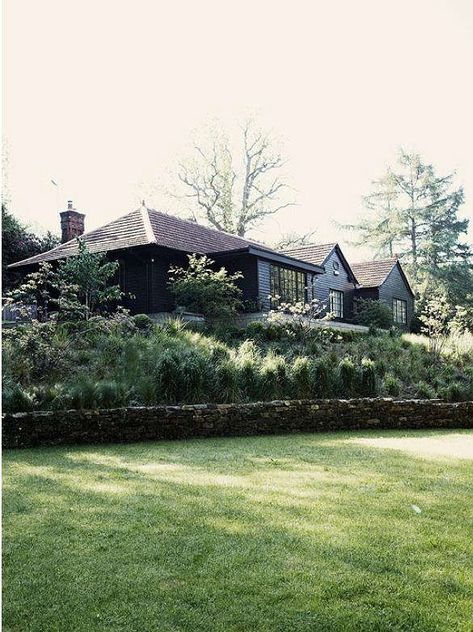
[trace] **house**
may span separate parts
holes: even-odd
[[[269,296],[279,295],[284,302],[307,301],[307,287],[312,285],[316,277],[325,273],[322,266],[272,249],[265,245],[188,221],[146,207],[144,202],[140,208],[90,232],[84,232],[84,214],[78,212],[69,200],[67,210],[61,213],[62,243],[49,251],[12,264],[11,268],[23,268],[26,274],[42,262],[52,262],[78,254],[77,236],[82,238],[91,252],[107,252],[108,257],[119,262],[119,283],[122,291],[134,296],[126,306],[134,313],[156,313],[172,311],[175,307],[173,297],[168,286],[170,265],[187,266],[187,255],[192,253],[209,255],[219,266],[224,266],[230,272],[241,271],[244,277],[239,281],[244,300],[258,308],[267,311],[270,307]]]
[[[314,279],[312,290],[312,296],[322,302],[326,307],[326,311],[330,311],[337,320],[350,320],[353,315],[354,293],[357,286],[357,280],[352,268],[346,259],[338,243],[323,244],[302,246],[283,250],[285,254],[305,261],[323,267],[326,272],[322,275],[317,275]]]
[[[407,331],[410,327],[414,310],[414,293],[410,286],[398,258],[391,258],[384,260],[370,261],[352,264],[352,268],[359,283],[355,291],[355,297],[358,298],[379,300],[387,304],[392,310],[394,323]]]

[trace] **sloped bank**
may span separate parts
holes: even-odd
[[[398,400],[378,399],[326,400],[297,400],[264,402],[244,404],[206,404],[175,406],[141,407],[113,409],[34,412],[3,415],[3,448],[10,448],[70,444],[86,444],[228,436],[373,429],[386,429],[473,428],[473,402],[448,403],[435,400]]]

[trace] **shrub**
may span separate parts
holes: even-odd
[[[272,354],[268,354],[264,359],[261,365],[260,374],[260,399],[266,400],[275,399],[286,394],[287,383],[286,364],[283,357]]]
[[[126,406],[128,402],[128,395],[126,387],[122,384],[116,381],[111,380],[109,381],[105,381],[97,382],[95,386],[95,397],[98,408],[112,408]]]
[[[458,382],[452,382],[444,387],[440,389],[439,394],[441,398],[447,401],[454,402],[462,401],[468,399],[468,393],[467,389],[463,388]]]
[[[214,261],[206,256],[188,255],[188,265],[186,269],[179,267],[171,267],[169,271],[170,277],[169,285],[178,305],[184,306],[190,311],[204,314],[205,316],[217,318],[226,318],[234,315],[241,306],[241,291],[235,282],[243,276],[239,271],[230,275],[223,266],[218,270],[214,270]]]
[[[133,322],[138,331],[143,332],[141,333],[147,334],[151,332],[154,327],[154,323],[152,319],[148,315],[144,314],[138,314],[132,317]]]
[[[314,367],[314,389],[318,397],[325,398],[330,396],[333,390],[334,378],[332,365],[326,357],[322,357],[315,362]]]
[[[239,400],[239,376],[238,371],[233,361],[227,360],[218,365],[217,369],[216,390],[216,399],[225,402],[233,403]]]
[[[82,409],[93,409],[97,407],[97,401],[94,381],[87,378],[83,377],[68,389],[65,392],[62,401],[65,408]]]
[[[142,376],[133,387],[131,397],[131,402],[129,403],[140,405],[151,406],[156,405],[158,401],[157,392],[157,384],[154,376]]]
[[[339,374],[341,386],[343,394],[345,394],[349,396],[353,394],[356,388],[356,380],[357,376],[355,364],[351,358],[347,357],[340,361],[339,366]]]
[[[391,374],[387,374],[384,379],[383,384],[385,392],[389,395],[394,396],[399,396],[401,389],[401,385],[399,380],[395,376]]]
[[[34,400],[30,393],[29,393],[19,385],[17,384],[3,388],[3,411],[6,413],[13,413],[30,411],[34,409]]]
[[[312,395],[312,390],[311,367],[309,359],[306,357],[297,357],[294,361],[291,369],[292,385],[293,385],[292,390],[295,397],[299,399],[309,399]]]
[[[245,334],[250,338],[253,338],[258,340],[262,340],[266,338],[266,325],[259,321],[251,321],[247,326]]]
[[[366,397],[372,397],[376,396],[377,392],[377,382],[375,369],[375,365],[373,361],[367,358],[363,358],[361,364],[361,371],[360,390],[362,395]]]
[[[360,299],[355,299],[354,306],[354,322],[361,325],[370,326],[377,328],[388,329],[393,325],[393,315],[389,306],[383,302],[378,300],[358,298]]]
[[[419,381],[416,386],[416,396],[421,399],[433,399],[437,396],[434,388],[424,381]]]
[[[213,375],[214,365],[207,363],[202,355],[188,351],[183,357],[181,362],[182,400],[191,403],[197,403],[205,401],[207,394],[211,391],[210,387],[213,379]]]
[[[171,350],[166,350],[158,357],[155,369],[155,374],[157,387],[158,399],[167,403],[177,403],[183,396],[183,390],[181,364],[181,357],[178,352]]]

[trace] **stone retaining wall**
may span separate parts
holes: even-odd
[[[350,400],[297,400],[242,404],[212,404],[129,408],[101,410],[35,412],[8,414],[3,417],[3,448],[9,448],[69,444],[84,444],[206,437],[334,431],[339,430],[384,429],[473,428],[473,402],[449,403],[431,400],[354,399]]]

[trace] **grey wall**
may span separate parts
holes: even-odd
[[[225,267],[229,273],[242,272],[243,278],[237,281],[237,285],[241,288],[243,301],[255,301],[259,298],[258,285],[257,259],[254,255],[246,254],[242,254],[231,256],[215,256],[216,265]]]
[[[258,288],[258,294],[260,302],[264,311],[270,310],[270,301],[268,297],[271,291],[270,276],[270,262],[266,260],[258,259],[257,262]]]
[[[352,317],[353,309],[353,302],[355,286],[341,260],[336,249],[334,249],[324,265],[326,272],[322,275],[317,275],[314,284],[314,294],[316,298],[324,303],[328,310],[329,304],[329,290],[332,289],[344,292],[344,319],[348,319]],[[339,275],[334,275],[333,265],[333,261],[337,261],[339,265]]]
[[[404,300],[407,302],[407,323],[406,328],[409,329],[413,314],[414,308],[414,301],[399,270],[398,264],[392,270],[384,282],[379,289],[379,299],[387,304],[392,310],[393,304],[393,298]]]

